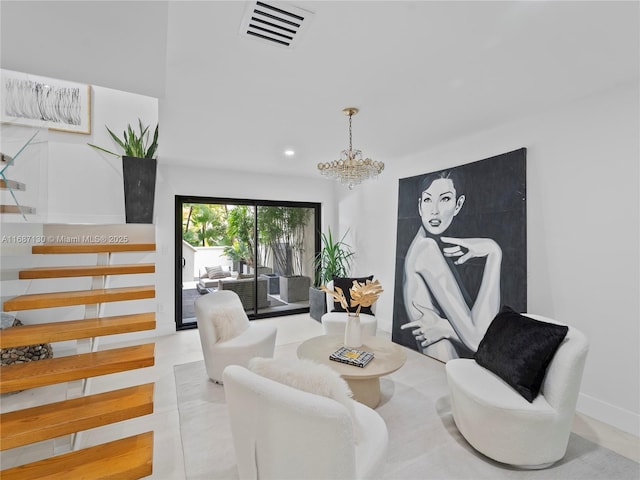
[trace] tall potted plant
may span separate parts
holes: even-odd
[[[315,279],[314,286],[310,288],[310,316],[319,322],[323,314],[327,312],[325,292],[319,289],[319,287],[331,281],[334,277],[348,277],[354,253],[351,248],[344,240],[347,234],[346,232],[340,240],[335,240],[329,227],[327,234],[321,233],[321,239],[322,247],[320,251],[316,256],[314,260]]]
[[[149,139],[149,126],[143,126],[139,118],[139,130],[137,134],[129,124],[121,139],[106,126],[107,130],[112,138],[124,151],[124,155],[120,155],[102,147],[89,143],[88,145],[106,153],[122,158],[126,223],[153,223],[153,215],[157,164],[156,155],[158,144],[158,125],[156,125],[152,140]]]

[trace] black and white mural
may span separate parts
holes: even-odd
[[[444,362],[452,358],[472,358],[488,326],[503,305],[508,305],[518,312],[526,312],[527,247],[526,242],[526,148],[460,166],[399,180],[399,191],[393,324],[392,340]]]

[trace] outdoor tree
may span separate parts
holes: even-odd
[[[226,206],[214,204],[210,205],[206,204],[188,204],[184,206],[183,217],[185,219],[183,233],[183,239],[194,246],[208,246],[229,245],[233,242],[227,235],[227,211]]]
[[[245,205],[238,205],[228,210],[227,221],[227,227],[226,234],[232,241],[232,248],[225,249],[225,255],[241,254],[244,258],[239,259],[250,266],[260,265],[260,257],[256,263],[254,256],[255,239],[254,236],[254,217],[253,208]]]
[[[304,230],[311,217],[311,209],[295,207],[262,206],[258,208],[258,228],[261,244],[266,246],[267,257],[272,255],[275,271],[286,276],[300,275],[302,271],[302,255],[304,251]]]

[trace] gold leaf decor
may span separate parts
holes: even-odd
[[[383,290],[378,280],[373,281],[367,280],[364,284],[354,280],[353,285],[349,290],[351,299],[351,307],[357,307],[354,315],[358,316],[362,307],[370,307],[376,302]],[[350,310],[343,292],[340,287],[335,287],[335,290],[328,290],[325,285],[321,285],[320,289],[330,295],[341,304],[341,305],[348,313]]]
[[[349,309],[346,299],[342,290],[340,287],[335,287],[335,290],[329,290],[325,285],[321,285],[320,289],[333,297],[336,302],[337,300],[346,311],[350,310]]]

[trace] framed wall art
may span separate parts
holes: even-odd
[[[30,126],[74,133],[91,134],[91,87],[87,85],[2,69],[0,73],[2,98],[2,106],[0,110],[0,122]]]
[[[490,323],[504,304],[520,312],[525,312],[527,307],[526,177],[526,148],[517,150],[467,164],[399,180],[399,189],[394,302],[392,340],[444,362],[452,358],[471,358]]]

